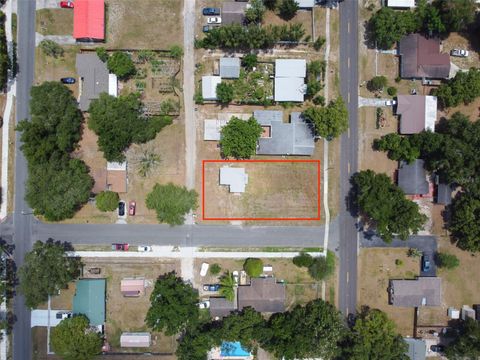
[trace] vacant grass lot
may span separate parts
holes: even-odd
[[[142,49],[169,49],[173,44],[183,44],[183,1],[179,0],[145,0],[137,1],[133,4],[130,0],[107,0],[106,27],[106,47],[111,48]]]
[[[76,55],[79,51],[80,47],[76,46],[63,46],[64,54],[62,57],[56,58],[46,56],[40,48],[36,48],[35,55],[35,84],[40,84],[46,81],[59,81],[61,77],[76,77],[76,69],[75,65],[76,61]],[[70,85],[69,86],[76,96],[78,93],[78,84]]]
[[[44,35],[73,35],[73,9],[65,9],[59,8],[57,9],[41,9],[36,12],[36,31]]]

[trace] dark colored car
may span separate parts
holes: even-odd
[[[125,214],[125,203],[124,201],[120,201],[118,205],[118,215],[120,216],[124,216]]]
[[[76,81],[75,78],[71,77],[64,77],[66,78],[61,78],[60,81],[64,84],[75,84]]]
[[[434,352],[444,352],[445,348],[445,346],[440,344],[436,344],[438,345],[431,345],[430,350]]]
[[[119,251],[128,251],[129,247],[129,244],[125,243],[116,243],[112,244],[112,250]]]
[[[207,16],[216,15],[220,15],[220,10],[219,8],[207,7],[209,8],[204,8],[202,12],[203,14],[203,15]]]
[[[428,255],[424,254],[422,257],[422,271],[424,271],[425,272],[430,270],[431,266],[430,261],[430,257]]]
[[[219,291],[220,287],[220,284],[210,284],[208,285],[203,285],[203,290],[206,291],[210,291],[212,292]]]

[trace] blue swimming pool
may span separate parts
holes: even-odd
[[[224,357],[246,357],[250,356],[250,353],[241,346],[240,342],[223,342],[221,346],[221,356]]]

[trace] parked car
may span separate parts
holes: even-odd
[[[396,101],[394,100],[386,100],[385,103],[386,106],[392,106],[396,105]]]
[[[118,205],[118,215],[121,216],[125,216],[125,203],[124,201],[120,201]]]
[[[113,243],[112,246],[112,250],[119,251],[128,251],[129,247],[129,244],[127,243]]]
[[[209,268],[209,264],[207,263],[202,263],[200,272],[200,276],[202,277],[206,276]]]
[[[422,257],[422,271],[424,271],[425,272],[430,270],[431,266],[430,259],[429,255],[425,254]]]
[[[56,315],[56,319],[63,319],[61,320],[65,319],[73,317],[72,316],[72,312],[57,312]]]
[[[66,78],[61,78],[60,81],[64,84],[75,84],[76,80],[75,78],[71,77],[64,77]]]
[[[452,49],[450,53],[451,56],[463,57],[467,57],[469,56],[469,52],[468,50],[460,49]]]
[[[445,348],[445,346],[440,344],[436,344],[438,345],[432,345],[430,346],[430,350],[434,352],[444,352]]]
[[[232,274],[235,284],[237,284],[238,286],[239,280],[239,272],[235,270],[235,271],[232,272]]]
[[[220,15],[220,9],[218,8],[210,7],[206,7],[208,8],[203,8],[202,12],[204,16]]]
[[[210,302],[209,300],[205,300],[205,301],[198,303],[198,307],[201,309],[206,309],[210,308]]]
[[[130,216],[134,216],[136,211],[136,202],[134,201],[130,201],[129,204],[129,214]]]
[[[101,269],[97,267],[93,268],[90,268],[88,271],[89,273],[98,275],[99,274],[101,273]]]
[[[206,33],[212,30],[216,27],[218,26],[212,25],[204,25],[202,29],[203,32]]]
[[[222,20],[221,22],[221,17],[215,16],[217,17],[208,17],[207,20],[207,24],[221,24]]]
[[[146,246],[140,245],[142,246],[138,246],[138,252],[148,252],[152,251],[152,250],[151,246]]]
[[[60,7],[63,8],[70,8],[70,9],[74,8],[74,2],[72,1],[61,1],[60,3]]]
[[[205,284],[207,285],[203,285],[203,290],[206,291],[214,292],[219,291],[220,287],[220,284]]]

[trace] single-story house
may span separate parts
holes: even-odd
[[[290,114],[290,123],[283,123],[283,111],[265,110],[256,110],[253,115],[256,120],[263,127],[263,133],[259,139],[256,153],[260,155],[302,155],[311,156],[315,149],[313,128],[310,124],[306,122],[300,112],[294,112]]]
[[[79,279],[76,284],[76,291],[73,300],[73,314],[76,315],[82,314],[88,317],[91,326],[102,327],[105,321],[105,297],[106,279]]]
[[[219,76],[203,76],[202,79],[202,96],[204,100],[217,100],[217,96],[216,92],[217,88],[217,85],[221,83],[221,77]]]
[[[209,298],[210,304],[210,315],[214,318],[221,318],[227,316],[233,311],[236,309],[235,303],[233,301],[229,301],[225,298],[221,297],[211,297]]]
[[[408,8],[412,8],[416,6],[415,1],[416,0],[387,0],[387,5],[388,7],[397,8],[404,8],[402,9]]]
[[[407,338],[402,339],[408,344],[408,349],[406,353],[405,353],[409,358],[411,360],[425,360],[426,356],[426,345],[425,340],[421,339]]]
[[[221,129],[228,124],[228,120],[212,119],[207,119],[205,120],[204,121],[204,140],[211,141],[219,141],[221,136]]]
[[[56,316],[59,314],[72,313],[68,310],[52,310],[54,309],[48,310],[36,309],[31,311],[31,327],[48,327],[46,326],[55,327],[63,320],[62,316]]]
[[[126,347],[145,348],[151,346],[151,334],[147,332],[125,332],[121,334],[120,341],[120,347]]]
[[[120,163],[116,162],[107,162],[107,182],[106,186],[107,190],[119,193],[127,193],[127,182],[128,184],[127,175],[127,162]]]
[[[76,70],[80,78],[80,87],[79,108],[83,111],[87,111],[92,100],[99,98],[100,94],[104,92],[108,93],[110,80],[108,70],[106,64],[100,60],[100,58],[94,53],[81,53],[76,55]]]
[[[468,318],[470,318],[474,320],[476,319],[476,310],[467,305],[463,305],[461,311],[461,317],[464,321]]]
[[[299,8],[302,9],[309,9],[313,8],[315,4],[315,0],[296,0],[297,3]]]
[[[278,283],[275,278],[271,277],[265,278],[252,278],[250,285],[242,285],[237,288],[238,309],[242,309],[245,307],[253,307],[256,311],[270,313],[283,312],[285,308],[286,291],[284,283]]]
[[[275,64],[274,98],[275,101],[282,102],[303,102],[306,89],[305,81],[306,73],[306,59],[276,59]]]
[[[248,181],[248,175],[245,171],[245,168],[234,168],[225,166],[225,167],[220,168],[220,185],[225,185],[229,186],[230,192],[235,193],[241,193],[245,192],[245,188]]]
[[[419,277],[414,280],[390,280],[389,294],[390,302],[393,306],[406,307],[435,306],[440,306],[442,302],[442,289],[441,278],[437,277]]]
[[[449,54],[440,52],[440,40],[437,38],[426,38],[419,34],[411,34],[402,38],[398,45],[398,53],[401,57],[400,64],[400,76],[403,78],[424,79],[422,78],[437,79],[444,79],[449,77],[450,71],[450,58]]]
[[[141,278],[127,278],[121,280],[121,292],[124,297],[137,297],[143,295],[145,291],[145,279]]]
[[[405,162],[401,162],[398,171],[398,186],[408,195],[424,195],[429,193],[429,184],[427,180],[426,173],[424,167],[424,161],[420,159],[416,159],[413,163],[409,164]]]
[[[232,24],[245,24],[245,11],[249,5],[245,2],[231,1],[224,1],[222,5],[222,10],[221,15],[222,19],[222,23],[227,25]]]
[[[73,37],[78,41],[103,41],[105,38],[105,7],[104,0],[75,0],[74,10],[73,8],[74,17]]]
[[[236,57],[221,57],[219,63],[220,73],[220,77],[223,78],[239,78],[240,74],[240,58]]]
[[[452,201],[452,194],[454,189],[452,185],[447,184],[443,183],[439,183],[437,187],[437,203],[439,204],[446,205],[450,205]]]
[[[397,98],[397,108],[396,112],[400,117],[400,134],[415,134],[424,130],[435,131],[435,124],[437,117],[437,98],[434,96],[412,95],[399,95]]]

